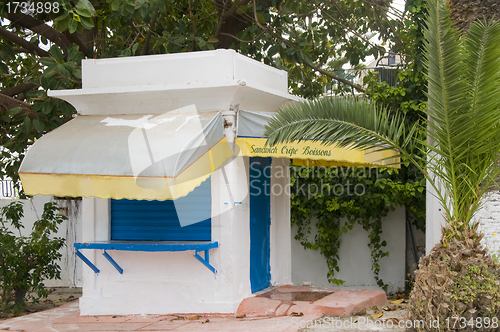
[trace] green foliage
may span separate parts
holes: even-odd
[[[211,50],[220,48],[233,49],[256,60],[288,71],[290,92],[305,97],[314,97],[323,93],[326,87],[331,85],[334,79],[308,66],[329,70],[328,61],[341,59],[354,65],[371,55],[378,55],[384,50],[370,39],[378,31],[382,40],[387,41],[394,36],[395,19],[387,14],[393,11],[389,1],[376,2],[348,0],[334,3],[323,0],[308,1],[294,0],[253,1],[189,0],[164,1],[160,0],[57,0],[58,9],[35,13],[27,18],[18,11],[14,13],[12,7],[6,6],[7,0],[0,2],[0,28],[20,38],[8,38],[2,33],[0,48],[0,90],[31,82],[37,87],[14,96],[27,104],[20,107],[4,107],[0,98],[0,145],[4,148],[0,157],[0,177],[5,175],[19,185],[17,172],[26,148],[42,135],[69,120],[75,111],[68,103],[47,96],[46,90],[81,88],[81,58],[105,58]],[[29,42],[33,50],[26,49],[18,39]]]
[[[306,249],[319,250],[326,259],[329,269],[328,280],[336,285],[344,282],[334,277],[338,269],[338,252],[343,236],[358,222],[368,233],[372,259],[372,266],[378,285],[385,290],[386,286],[379,276],[381,258],[389,255],[384,249],[386,242],[381,240],[382,232],[382,219],[398,206],[405,206],[408,217],[418,229],[425,230],[425,179],[423,174],[415,165],[406,163],[401,170],[371,170],[366,172],[344,167],[326,169],[328,175],[310,176],[319,172],[316,168],[298,171],[298,167],[292,167],[292,176],[297,175],[292,181],[297,189],[300,184],[342,188],[362,186],[364,195],[349,194],[305,195],[300,191],[292,193],[292,219],[297,229],[296,237]],[[410,132],[416,123],[421,123],[426,105],[426,82],[423,67],[423,30],[425,15],[425,6],[422,0],[407,1],[408,13],[404,20],[398,21],[400,32],[395,49],[403,59],[403,63],[397,68],[388,69],[396,75],[395,84],[391,85],[380,79],[377,71],[369,72],[364,79],[366,90],[365,97],[371,102],[364,107],[357,103],[358,107],[342,105],[343,100],[317,101],[327,104],[331,108],[346,110],[343,119],[348,122],[363,125],[360,121],[373,121],[380,124],[380,119],[365,116],[378,105],[387,109],[386,116],[402,124],[392,134],[392,138],[399,141],[401,147],[405,147],[408,152],[416,152],[406,146],[409,142],[404,142],[404,136],[394,136],[406,132]],[[337,130],[345,125],[340,121],[338,127],[330,122],[324,127],[317,128],[317,123],[311,117],[314,109],[305,109],[306,116],[302,117],[307,123],[301,130],[321,132]],[[359,132],[354,130],[351,140],[363,143],[358,138]],[[421,130],[414,133],[423,138],[426,132]],[[313,227],[311,223],[313,217],[319,221]],[[386,130],[378,127],[378,132],[390,133]],[[303,132],[299,131],[293,133],[299,138]],[[404,114],[404,121],[398,120]],[[366,144],[375,144],[370,141]]]
[[[376,69],[365,76],[366,92],[364,96],[381,107],[387,107],[389,111],[395,115],[404,115],[404,124],[407,132],[416,122],[420,129],[415,133],[420,139],[412,145],[418,146],[418,141],[425,140],[426,130],[422,130],[425,119],[425,111],[427,107],[427,80],[425,74],[423,52],[424,38],[423,34],[425,25],[426,6],[424,0],[407,0],[406,5],[407,14],[403,20],[398,21],[400,34],[394,49],[401,57],[402,63],[395,68],[390,69],[395,77],[395,84],[391,85],[379,78]],[[409,205],[405,205],[406,209],[410,212],[408,217],[412,220],[417,229],[425,230],[425,196]],[[401,176],[404,183],[422,182],[424,175],[413,163],[402,164]],[[408,152],[418,154],[421,160],[423,158],[422,145],[417,148],[407,149]]]
[[[425,94],[427,90],[427,80],[425,76],[424,57],[423,52],[424,38],[423,33],[425,25],[426,6],[424,0],[408,0],[406,3],[407,14],[403,20],[397,22],[399,34],[393,49],[394,52],[401,57],[401,63],[394,67],[389,68],[393,73],[395,84],[391,85],[386,82],[379,79],[377,70],[372,72],[363,79],[366,86],[366,95],[369,99],[394,111],[404,114],[407,123],[422,122],[423,111],[427,108],[427,97]]]
[[[0,304],[0,310],[4,311],[12,308],[16,313],[24,308],[26,294],[32,291],[36,293],[32,300],[37,300],[48,295],[48,291],[44,287],[43,280],[48,279],[60,278],[60,268],[56,261],[62,257],[58,250],[64,246],[64,239],[59,237],[51,237],[57,230],[59,225],[67,218],[59,214],[57,204],[53,202],[46,203],[40,219],[34,222],[32,231],[29,236],[22,235],[23,204],[18,201],[14,201],[0,210],[0,288],[2,292]],[[18,234],[15,234],[12,229]]]
[[[457,309],[455,304],[459,301],[463,303],[467,308],[470,302],[471,303],[475,304],[474,307],[479,307],[481,311],[479,317],[489,317],[490,313],[497,312],[500,308],[500,303],[496,302],[489,303],[491,307],[482,307],[477,305],[477,299],[492,294],[496,294],[500,293],[500,284],[495,283],[498,277],[498,274],[493,274],[489,267],[485,265],[481,266],[470,266],[464,267],[466,270],[465,274],[456,276],[455,283],[451,288],[452,310]],[[461,311],[465,311],[463,307]]]
[[[271,144],[281,143],[297,139],[323,140],[327,144],[334,142],[341,146],[349,146],[356,134],[361,138],[352,146],[359,149],[365,149],[372,145],[380,147],[384,144],[398,150],[403,156],[403,162],[411,162],[418,170],[427,175],[445,212],[445,217],[450,226],[447,230],[446,239],[457,236],[459,232],[472,227],[471,220],[481,205],[481,198],[500,173],[498,158],[500,150],[500,99],[500,50],[497,46],[500,41],[500,22],[474,22],[466,36],[460,38],[457,30],[453,30],[444,1],[430,3],[425,47],[429,104],[421,123],[412,123],[409,130],[400,132],[406,121],[400,117],[392,118],[387,110],[379,107],[362,115],[357,112],[350,114],[348,108],[357,109],[355,102],[343,104],[346,108],[330,108],[333,102],[320,100],[285,106],[265,130]],[[309,130],[303,126],[313,122]],[[425,137],[419,132],[427,132]]]
[[[333,284],[343,284],[342,280],[335,278],[335,273],[339,271],[338,263],[339,259],[338,251],[342,241],[342,237],[358,223],[367,231],[372,260],[372,269],[379,286],[386,290],[387,285],[379,278],[380,266],[380,259],[390,255],[384,248],[387,243],[382,238],[383,218],[399,206],[417,206],[425,197],[425,179],[418,182],[403,182],[400,172],[396,169],[383,169],[359,167],[315,167],[291,166],[292,185],[291,198],[291,216],[293,225],[297,228],[296,238],[306,249],[317,250],[325,257],[329,268],[328,279]],[[314,225],[313,219],[317,220]]]
[[[428,139],[430,143],[426,145],[428,155],[433,157],[427,167],[435,176],[433,183],[440,181],[444,188],[444,193],[437,191],[443,208],[446,212],[446,221],[451,224],[446,233],[447,239],[472,226],[471,220],[481,205],[482,197],[500,172],[498,157],[500,150],[500,102],[498,98],[500,91],[500,22],[474,22],[466,35],[461,37],[458,31],[452,27],[448,9],[444,1],[434,0],[430,5],[429,14],[427,18],[428,28],[425,32],[426,41],[425,45],[426,65],[428,72],[429,109],[427,113],[428,119]]]
[[[14,68],[9,69],[9,74],[3,75],[2,86],[7,86],[19,83],[18,79],[38,85],[39,89],[24,92],[24,97],[33,104],[31,108],[23,107],[10,108],[7,112],[0,113],[0,120],[4,129],[0,137],[0,144],[3,148],[0,160],[0,178],[5,177],[12,179],[22,198],[25,197],[19,182],[18,169],[23,159],[26,148],[44,134],[56,128],[72,118],[74,107],[65,101],[47,96],[46,90],[81,88],[81,61],[84,56],[76,44],[72,44],[67,48],[67,53],[64,58],[58,45],[52,45],[49,51],[49,57],[39,57],[39,64],[34,57],[29,61],[30,57],[24,59],[22,64],[16,63],[17,59],[7,63]],[[27,70],[23,66],[30,66],[36,69],[35,73],[22,73]],[[3,45],[3,49],[13,49],[8,45]],[[26,76],[19,78],[20,74]]]
[[[295,223],[307,225],[299,229],[297,238],[307,249],[319,249],[326,259],[329,267],[329,281],[339,283],[333,276],[338,269],[338,251],[341,241],[341,235],[347,232],[355,222],[359,222],[369,233],[369,240],[372,252],[372,267],[378,284],[382,287],[386,287],[379,277],[380,266],[379,260],[388,254],[382,250],[385,245],[381,239],[382,227],[382,218],[386,216],[389,210],[399,205],[403,205],[407,207],[416,223],[422,229],[425,222],[425,179],[418,173],[408,175],[408,168],[403,168],[401,173],[393,170],[381,171],[377,174],[384,174],[384,178],[364,178],[365,174],[356,172],[351,180],[343,167],[335,173],[342,176],[341,180],[325,176],[318,188],[334,188],[338,185],[344,188],[350,185],[366,188],[361,195],[344,193],[326,198],[322,196],[312,196],[308,193],[298,193],[297,202],[291,207],[298,212],[294,217]],[[408,129],[403,117],[389,110],[378,110],[374,104],[365,101],[341,98],[325,98],[303,103],[301,107],[287,106],[286,111],[281,111],[269,122],[268,129],[279,128],[279,133],[269,131],[269,144],[305,139],[322,140],[324,144],[333,144],[347,148],[374,148],[386,149],[385,144],[389,144],[401,151],[403,157],[411,157],[408,151],[412,150],[412,139],[415,135],[415,123]],[[313,214],[319,219],[316,228],[318,233],[313,242],[308,242],[306,235],[309,230],[310,218]],[[340,217],[346,217],[349,224],[343,225],[340,221]],[[308,211],[304,208],[312,204]],[[318,203],[313,198],[319,198]]]

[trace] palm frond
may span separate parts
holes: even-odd
[[[493,129],[497,127],[500,120],[500,100],[499,96],[500,88],[500,22],[494,22],[486,23],[478,21],[472,24],[468,33],[465,37],[464,45],[467,52],[464,60],[465,76],[465,80],[470,87],[468,95],[468,104],[470,105],[469,118],[474,124],[478,124],[475,138],[479,144],[473,151],[483,153],[488,150],[488,144],[482,144],[498,137]]]
[[[426,167],[445,187],[448,198],[441,198],[442,205],[451,204],[449,218],[468,224],[479,207],[484,188],[484,183],[489,181],[497,170],[492,167],[500,151],[500,76],[500,25],[494,22],[487,24],[475,21],[466,37],[460,38],[459,32],[452,27],[445,1],[441,0],[430,0],[427,24],[425,49],[428,84],[429,108],[427,112],[428,120],[428,137],[427,152],[430,161]]]
[[[282,107],[266,127],[267,143],[271,145],[298,140],[320,141],[324,144],[336,144],[340,147],[364,149],[375,147],[382,149],[389,147],[396,149],[428,176],[446,213],[447,221],[457,223],[452,229],[459,229],[466,226],[472,227],[469,222],[480,207],[483,194],[500,173],[499,157],[500,149],[500,46],[500,22],[474,22],[465,38],[452,26],[445,0],[428,0],[427,27],[425,31],[425,53],[428,84],[427,141],[421,141],[415,133],[419,129],[416,124],[406,132],[402,116],[391,116],[387,110],[380,109],[367,102],[351,98],[325,98]],[[416,141],[414,145],[425,155],[427,172],[416,155],[411,153],[412,140]]]
[[[429,149],[428,153],[437,155],[429,165],[432,172],[438,176],[444,177],[444,185],[449,189],[456,187],[455,156],[457,151],[464,142],[458,138],[460,133],[456,132],[458,125],[465,122],[466,107],[465,98],[467,87],[462,79],[462,56],[463,52],[459,38],[459,30],[453,29],[449,14],[449,10],[443,0],[429,0],[427,27],[424,32],[425,40],[425,65],[427,69],[428,89],[428,133]]]
[[[372,104],[352,98],[322,98],[314,100],[302,102],[298,104],[291,104],[281,108],[266,126],[265,134],[268,138],[267,144],[272,145],[286,142],[307,140],[320,141],[325,145],[336,144],[340,147],[346,147],[356,149],[376,148],[381,150],[391,148],[404,151],[404,146],[411,143],[410,136],[415,132],[416,128],[412,129],[409,133],[405,132],[404,122],[401,116],[390,117],[388,110],[378,109]]]

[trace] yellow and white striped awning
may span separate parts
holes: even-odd
[[[154,200],[176,199],[185,196],[205,180],[232,155],[232,151],[224,135],[223,120],[220,112],[197,112],[193,105],[159,115],[81,115],[42,137],[31,146],[20,167],[20,175],[24,190],[29,195],[53,195],[58,196],[141,199]]]
[[[272,147],[265,145],[267,138],[263,136],[264,130],[267,123],[274,113],[254,112],[239,110],[238,115],[236,145],[239,147],[241,155],[246,156],[274,157],[279,158],[292,158],[295,165],[314,166],[346,166],[369,167],[385,167],[400,168],[399,161],[398,152],[393,150],[374,148],[366,150],[361,150],[338,147],[337,145],[333,144],[329,146],[324,145],[317,141],[300,141],[283,144],[279,144]]]

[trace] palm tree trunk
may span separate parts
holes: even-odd
[[[490,21],[494,16],[496,19],[500,18],[500,0],[447,0],[447,3],[451,10],[451,18],[454,24],[454,26],[464,32],[468,30],[472,22],[478,19]]]

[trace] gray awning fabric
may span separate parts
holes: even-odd
[[[159,115],[98,115],[78,116],[64,125],[45,135],[30,148],[20,168],[20,174],[25,192],[32,195],[38,194],[64,196],[91,196],[103,198],[172,199],[185,196],[203,181],[226,160],[232,156],[232,152],[225,138],[223,128],[223,120],[220,112],[208,112],[198,113],[193,105]]]
[[[275,113],[263,112],[254,112],[241,110],[238,112],[237,131],[237,137],[249,137],[260,138],[264,137],[265,126],[274,114]]]

